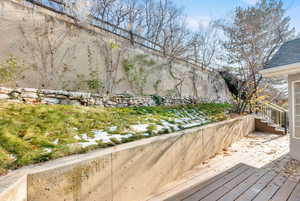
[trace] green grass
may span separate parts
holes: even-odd
[[[224,112],[229,110],[231,106],[227,104],[203,104],[183,106],[165,107],[142,107],[120,108],[100,108],[60,105],[33,105],[9,103],[0,102],[0,175],[9,169],[15,169],[25,165],[42,162],[72,154],[85,152],[91,149],[102,148],[128,142],[147,137],[140,133],[135,133],[131,138],[120,140],[112,138],[110,143],[105,143],[99,140],[98,145],[85,148],[73,145],[82,141],[74,138],[84,133],[93,138],[93,130],[101,130],[109,133],[128,134],[131,125],[140,124],[149,124],[148,130],[152,137],[157,125],[161,125],[161,120],[172,122],[180,116],[186,116],[190,113],[201,112],[212,122],[222,120],[227,118]],[[118,126],[116,131],[107,131],[114,126]],[[162,135],[170,132],[167,130],[161,130]],[[47,151],[51,148],[51,152]]]

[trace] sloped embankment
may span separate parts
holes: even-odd
[[[202,104],[182,106],[164,107],[141,107],[119,108],[98,108],[62,105],[34,105],[10,103],[1,102],[0,105],[0,174],[4,174],[7,170],[18,168],[25,165],[46,161],[72,154],[85,152],[92,149],[103,148],[140,139],[169,133],[222,120],[227,119],[226,113],[231,106],[227,104]]]

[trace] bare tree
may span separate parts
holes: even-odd
[[[237,69],[237,77],[244,83],[239,86],[239,92],[236,96],[236,100],[238,100],[237,109],[239,112],[243,112],[248,105],[253,103],[253,99],[258,98],[258,90],[262,82],[262,78],[259,71],[270,59],[279,47],[286,41],[290,39],[294,36],[294,29],[290,29],[290,18],[285,16],[285,11],[282,2],[277,0],[261,0],[254,6],[243,8],[240,7],[236,8],[233,22],[229,23],[223,22],[219,22],[219,26],[223,31],[227,39],[223,43],[228,63],[232,66]]]

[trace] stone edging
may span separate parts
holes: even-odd
[[[31,88],[10,88],[0,87],[0,100],[19,101],[19,102],[32,103],[53,104],[76,105],[92,106],[113,107],[145,106],[156,106],[157,102],[155,101],[155,97],[151,96],[139,96],[123,95],[103,96],[99,94],[88,93],[84,92],[71,92],[60,90],[35,89]],[[204,102],[224,103],[228,101],[226,100],[197,99],[190,97],[163,97],[162,105],[168,106],[175,105],[183,105]]]

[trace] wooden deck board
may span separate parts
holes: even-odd
[[[262,191],[260,191],[258,195],[253,201],[269,201],[273,196],[280,188],[285,182],[287,179],[287,177],[282,174],[278,174]]]
[[[203,198],[215,191],[217,189],[229,182],[234,178],[241,174],[242,173],[248,170],[250,168],[247,166],[242,166],[235,171],[227,175],[215,182],[201,189],[187,198],[183,199],[183,201],[198,201]]]
[[[244,181],[246,179],[255,173],[255,168],[251,168],[249,169],[231,180],[231,181],[227,183],[215,191],[211,194],[200,200],[203,201],[215,201],[222,197],[224,195],[228,192],[233,188],[234,188]]]
[[[300,183],[298,182],[295,189],[293,191],[289,199],[287,200],[290,201],[299,201],[300,199]]]
[[[180,201],[189,196],[195,193],[205,187],[215,182],[220,179],[221,179],[225,176],[237,170],[244,165],[242,164],[238,164],[238,165],[234,167],[227,170],[228,171],[223,172],[220,174],[200,184],[198,184],[184,191],[179,194],[177,194],[169,198],[164,200],[165,201]]]
[[[262,177],[267,173],[267,170],[260,170],[262,171],[258,171],[250,177],[226,194],[221,198],[217,201],[232,201],[236,199],[246,191],[258,181]]]
[[[236,201],[251,201],[267,186],[273,179],[277,174],[276,173],[276,172],[271,171],[267,173],[267,174],[260,178],[261,179],[251,187],[240,196]]]
[[[271,201],[284,201],[288,200],[291,194],[295,188],[297,184],[297,182],[293,180],[289,179],[285,182],[285,183],[280,189],[274,196]]]

